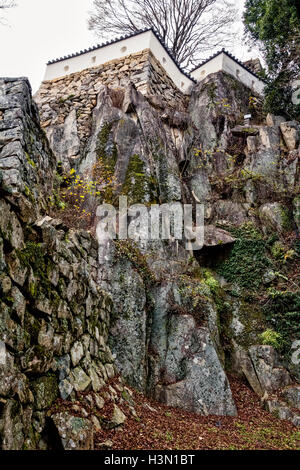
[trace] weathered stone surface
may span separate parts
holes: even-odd
[[[239,125],[235,127],[231,130],[231,131],[233,135],[241,136],[245,135],[250,136],[255,136],[259,133],[259,129],[256,127],[252,127]]]
[[[280,128],[286,145],[289,150],[293,150],[297,148],[298,148],[300,141],[300,128],[299,124],[295,121],[290,121],[288,122],[284,122],[280,124]]]
[[[291,382],[291,378],[287,370],[281,366],[277,354],[272,346],[252,346],[249,350],[250,357],[258,379],[263,390],[271,393],[280,389],[290,384]]]
[[[1,188],[0,209],[0,293],[1,298],[0,339],[1,354],[0,375],[0,393],[4,411],[0,421],[0,440],[2,449],[45,449],[49,445],[42,436],[47,432],[46,414],[59,396],[65,400],[71,400],[76,391],[84,390],[92,385],[95,391],[104,386],[106,379],[114,377],[116,370],[111,364],[112,358],[107,342],[111,306],[110,299],[96,286],[97,270],[97,244],[88,233],[71,231],[59,220],[46,215],[48,198],[51,194],[55,168],[55,159],[39,126],[39,120],[36,108],[31,98],[29,84],[25,79],[16,80],[0,79],[0,95],[7,97],[4,111],[0,100],[0,123],[15,131],[0,136],[0,184]],[[13,181],[9,172],[12,168],[20,175]],[[70,142],[75,138],[75,131],[70,122]],[[89,347],[100,342],[102,350],[101,360],[97,347]],[[20,113],[17,120],[10,119],[12,113]],[[101,365],[106,375],[96,375]],[[87,312],[84,307],[86,303],[91,307]]]
[[[94,450],[94,428],[92,423],[87,419],[74,416],[66,412],[64,412],[55,414],[51,417],[60,437],[63,449],[66,450]]]
[[[294,426],[300,426],[300,415],[297,415],[299,414],[293,412],[284,402],[282,402],[275,400],[268,400],[265,405],[267,410],[275,416],[280,419],[291,421]]]
[[[226,231],[213,226],[206,225],[204,231],[204,246],[208,247],[224,245],[228,244],[232,244],[234,243],[236,239],[232,237],[230,233],[226,232]]]
[[[259,208],[259,213],[261,220],[264,225],[265,229],[270,232],[274,231],[274,230],[278,233],[282,233],[287,230],[291,229],[291,225],[290,216],[288,208],[280,203],[275,202],[273,203],[269,203],[265,204]]]
[[[145,389],[146,383],[146,352],[145,348],[146,342],[146,313],[145,308],[146,300],[145,289],[142,280],[138,274],[131,271],[131,267],[128,262],[125,266],[123,263],[116,269],[112,273],[114,277],[107,281],[111,283],[117,308],[121,310],[122,314],[113,324],[110,331],[110,344],[116,357],[116,364],[125,379],[131,385],[141,390]],[[121,277],[124,282],[119,282]]]
[[[74,109],[66,116],[64,123],[59,125],[55,127],[48,127],[47,125],[46,131],[51,147],[55,154],[58,161],[62,162],[62,169],[66,172],[70,170],[70,162],[75,158],[79,156],[80,146],[80,141],[78,135],[77,125],[76,110]]]
[[[230,415],[235,416],[237,412],[232,397],[228,381],[220,363],[209,334],[206,328],[196,329],[193,318],[186,316],[172,316],[165,361],[165,371],[161,379],[163,385],[156,385],[156,397],[169,405],[186,409],[201,414]]]
[[[220,200],[215,203],[214,208],[214,216],[216,221],[221,224],[239,226],[245,223],[248,219],[247,212],[251,207],[247,204],[236,203],[231,201],[226,201]]]
[[[91,383],[91,378],[86,374],[82,368],[78,367],[76,367],[73,371],[71,377],[71,382],[75,390],[81,392],[87,390]]]
[[[0,132],[0,156],[1,186],[11,200],[17,204],[21,213],[22,220],[31,222],[37,217],[41,208],[45,206],[45,194],[52,192],[53,182],[53,174],[55,166],[55,160],[39,126],[39,119],[37,109],[31,97],[31,88],[27,79],[14,79],[13,83],[7,79],[0,79],[0,94],[6,101],[3,117],[0,124],[5,124],[6,131]],[[17,244],[22,243],[19,239],[20,230],[18,226],[14,236]],[[10,217],[12,226],[17,223],[13,214]],[[12,114],[18,117],[12,120]]]
[[[300,409],[300,385],[296,386],[291,386],[287,388],[283,391],[283,395],[288,404],[294,408]]]
[[[124,413],[122,412],[118,406],[114,405],[114,408],[113,415],[109,423],[109,427],[114,428],[118,427],[125,423],[126,419],[126,417]]]
[[[256,371],[250,356],[246,350],[241,347],[234,341],[234,357],[235,365],[236,369],[241,371],[245,376],[252,389],[253,389],[258,396],[262,397],[265,392],[263,387],[256,373]]]
[[[295,126],[269,115],[266,126],[259,114],[254,117],[260,126],[236,129],[242,115],[248,112],[251,92],[231,76],[221,73],[214,74],[194,87],[187,112],[187,100],[148,53],[113,63],[43,84],[37,98],[43,124],[61,169],[67,173],[72,166],[87,178],[93,178],[93,165],[103,156],[113,167],[120,191],[126,194],[131,202],[205,202],[206,246],[214,254],[199,264],[180,240],[111,244],[97,256],[98,245],[89,233],[68,230],[58,217],[49,217],[48,197],[52,195],[56,161],[38,124],[38,117],[25,80],[0,80],[0,181],[1,188],[0,243],[0,285],[1,303],[0,338],[9,350],[9,365],[1,369],[0,395],[5,402],[4,425],[0,425],[0,440],[5,448],[47,448],[48,444],[41,436],[47,433],[46,413],[58,394],[75,413],[55,413],[55,422],[64,448],[92,448],[92,428],[99,429],[97,418],[87,419],[94,405],[100,412],[107,400],[115,404],[115,426],[126,425],[125,416],[117,404],[128,404],[130,415],[136,417],[130,393],[113,382],[98,398],[95,394],[120,372],[127,381],[144,393],[172,405],[202,414],[235,415],[236,411],[225,369],[230,364],[245,377],[261,398],[290,384],[290,375],[269,346],[252,346],[266,327],[253,304],[243,317],[240,306],[246,302],[245,291],[237,285],[228,285],[226,279],[207,268],[210,264],[227,258],[236,238],[222,227],[256,243],[261,225],[267,235],[275,233],[281,238],[298,222],[296,192],[299,185],[299,157],[297,148],[287,152],[282,140],[285,132],[286,145],[296,145]],[[261,273],[262,285],[278,288],[276,266]],[[75,398],[85,396],[89,390],[88,398],[84,398],[86,409],[71,403]],[[279,414],[295,421],[297,417],[282,409]],[[106,293],[112,296],[114,309]],[[282,201],[285,195],[288,211]],[[220,251],[220,260],[213,255]],[[280,408],[290,408],[282,402]]]
[[[280,116],[276,116],[272,114],[269,113],[266,118],[266,122],[268,126],[279,126],[287,120],[284,117]]]
[[[35,400],[37,410],[41,411],[47,409],[51,406],[58,396],[58,392],[57,381],[53,375],[48,377],[42,377],[36,380],[31,386],[33,395]]]
[[[300,232],[300,197],[298,197],[293,200],[294,216],[294,219],[298,229]]]
[[[14,400],[10,399],[6,401],[2,415],[1,425],[2,431],[2,450],[22,450],[24,442],[24,424],[25,412],[23,415],[23,409],[21,404]]]
[[[83,357],[84,356],[84,352],[82,343],[78,341],[79,342],[74,343],[73,347],[71,349],[71,356],[72,362],[74,367],[77,366]]]

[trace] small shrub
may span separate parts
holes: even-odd
[[[260,338],[263,345],[267,345],[272,346],[277,350],[281,348],[282,344],[282,338],[281,334],[280,334],[275,331],[271,329],[268,329],[260,335]]]

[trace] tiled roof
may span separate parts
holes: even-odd
[[[222,53],[226,54],[227,56],[233,60],[247,71],[257,78],[263,82],[265,82],[265,80],[261,78],[261,77],[248,67],[242,62],[230,53],[223,48],[223,49],[219,51],[205,60],[199,65],[192,70],[191,73],[192,73],[201,67],[209,62],[216,57]]]
[[[162,46],[181,72],[188,78],[196,84],[196,81],[190,74],[183,69],[173,55],[170,49],[166,45],[160,35],[153,28],[149,28],[144,30],[140,30],[134,33],[128,35],[122,36],[111,41],[106,42],[87,49],[82,50],[79,52],[75,53],[49,61],[46,65],[49,65],[63,61],[72,58],[82,55],[86,53],[91,52],[122,41],[139,35],[148,32],[152,31],[152,32],[156,37]]]

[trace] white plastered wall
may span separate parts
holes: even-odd
[[[202,66],[201,66],[195,70],[191,73],[192,77],[196,79],[197,81],[201,81],[202,80],[212,73],[215,73],[223,70],[223,54],[219,54],[214,58]]]
[[[207,77],[209,74],[218,72],[219,71],[224,71],[236,78],[243,83],[243,84],[257,92],[258,94],[263,95],[264,89],[264,83],[247,70],[232,59],[226,54],[222,52],[213,59],[206,63],[201,66],[192,73],[192,77],[199,81]]]
[[[177,87],[184,93],[188,94],[190,92],[190,88],[194,83],[180,71],[175,63],[167,53],[159,41],[153,33],[151,33],[150,42],[150,49],[153,54],[163,67],[169,76],[173,81]]]
[[[80,55],[47,65],[44,80],[51,80],[69,75],[86,69],[104,64],[113,60],[128,56],[132,54],[140,52],[146,49],[150,49],[153,54],[157,59],[178,88],[185,93],[189,93],[190,88],[194,82],[184,75],[170,57],[151,30],[133,37],[125,39],[89,52],[84,53]]]

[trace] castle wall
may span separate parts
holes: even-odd
[[[56,61],[47,65],[44,81],[51,80],[69,75],[93,67],[101,65],[114,60],[122,60],[127,56],[136,54],[148,48],[162,65],[166,72],[172,79],[177,87],[184,93],[188,93],[193,81],[186,76],[178,67],[152,31],[149,30],[136,36],[129,37],[115,42],[71,57],[67,57],[62,60]]]
[[[197,80],[197,81],[201,81],[202,80],[212,73],[215,73],[219,71],[222,71],[223,63],[223,54],[219,54],[211,60],[198,68],[191,73],[191,76]]]
[[[258,78],[254,75],[248,71],[241,65],[226,54],[227,53],[222,52],[209,61],[198,68],[191,73],[191,76],[198,81],[200,81],[207,77],[209,74],[218,72],[219,71],[223,71],[228,73],[259,94],[263,96],[264,88],[264,83]]]
[[[179,90],[176,85],[148,48],[137,53],[118,59],[112,60],[98,67],[94,67],[59,78],[43,82],[35,98],[39,108],[42,125],[45,129],[52,148],[56,148],[55,141],[62,140],[60,134],[67,131],[70,135],[77,130],[80,142],[77,147],[73,145],[69,148],[61,149],[61,152],[68,152],[69,157],[77,156],[80,151],[79,146],[84,144],[91,134],[92,111],[96,105],[98,92],[103,85],[116,88],[120,87],[126,88],[130,80],[142,94],[147,96],[154,95],[158,98],[162,106],[185,110],[188,102],[189,97]],[[61,141],[68,142],[68,135]]]

